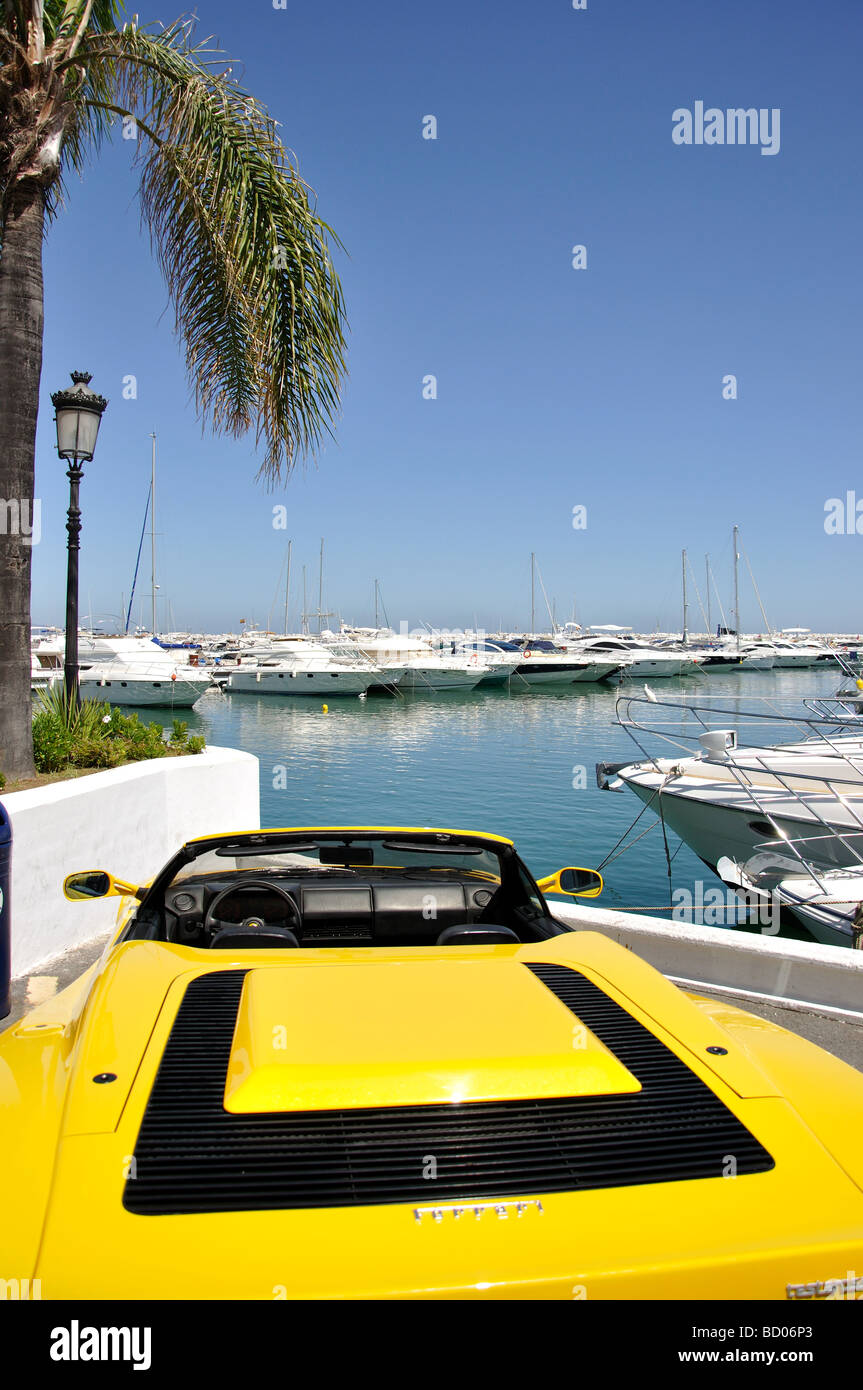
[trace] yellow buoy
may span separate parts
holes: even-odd
[[[858,678],[856,682],[857,687],[862,690],[863,690],[863,679]]]
[[[322,712],[327,713],[328,713],[328,705],[323,703],[322,708]]]

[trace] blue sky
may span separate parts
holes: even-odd
[[[81,610],[111,616],[128,595],[148,486],[150,431],[158,433],[160,625],[215,630],[282,614],[275,597],[288,537],[293,538],[295,628],[303,563],[316,590],[319,538],[326,537],[325,606],[356,622],[370,621],[377,576],[391,622],[523,626],[529,619],[529,554],[533,550],[558,613],[587,622],[680,625],[680,547],[688,547],[700,587],[708,551],[726,604],[731,590],[731,525],[738,521],[772,624],[863,631],[860,583],[863,535],[825,535],[825,501],[863,487],[860,453],[861,200],[858,56],[863,25],[859,0],[724,0],[589,0],[586,12],[563,0],[439,0],[429,7],[390,0],[291,0],[279,11],[267,0],[201,0],[199,35],[213,34],[243,66],[242,81],[268,105],[348,254],[336,256],[350,320],[349,373],[335,441],[273,494],[256,482],[255,442],[201,435],[165,291],[139,223],[131,144],[118,139],[79,184],[46,240],[46,330],[37,467],[43,538],[34,551],[33,621],[63,619],[66,480],[53,448],[50,393],[83,367],[109,401],[96,458],[83,479]],[[768,157],[756,146],[676,146],[671,138],[674,109],[706,106],[781,109],[781,150]],[[740,607],[744,627],[759,631],[763,624],[747,579]],[[573,245],[587,246],[587,269],[572,269]],[[138,399],[123,400],[123,376],[137,376]],[[273,529],[272,507],[287,505],[287,530]],[[438,139],[422,139],[424,116],[437,117]],[[587,529],[572,529],[573,506],[587,507]],[[437,376],[437,400],[422,399],[425,375]],[[738,399],[722,399],[725,375],[736,375]]]

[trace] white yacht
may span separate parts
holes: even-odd
[[[214,688],[208,673],[170,662],[146,664],[116,660],[79,667],[79,690],[81,699],[91,699],[112,705],[171,709],[192,708],[207,690]]]
[[[525,639],[520,649],[520,659],[515,671],[515,684],[523,683],[529,686],[548,685],[569,685],[582,682],[597,683],[615,678],[628,669],[628,662],[621,661],[620,657],[602,652],[582,651],[578,644],[567,643],[563,645],[554,640],[533,637]]]
[[[615,661],[622,667],[621,678],[625,680],[636,680],[664,678],[696,673],[700,665],[695,656],[684,649],[676,651],[649,646],[640,639],[634,637],[602,635],[582,639],[567,646],[567,650],[573,654],[578,653],[585,659]]]
[[[208,671],[190,664],[188,650],[181,653],[167,651],[152,639],[147,637],[105,636],[81,633],[78,639],[80,697],[112,705],[159,708],[190,708],[213,684]],[[47,684],[62,680],[66,640],[61,636],[37,645],[33,651],[38,674],[47,673]]]
[[[405,673],[399,683],[400,688],[412,691],[457,689],[468,690],[476,688],[489,668],[484,664],[466,662],[463,657],[442,655],[438,656],[408,658],[405,664]]]
[[[729,670],[772,670],[774,666],[774,656],[773,652],[749,639],[742,640],[738,646],[734,638],[700,649],[701,669],[707,673],[714,673]]]
[[[814,665],[818,658],[818,649],[801,646],[788,640],[774,637],[772,638],[755,638],[751,645],[751,651],[754,656],[762,655],[772,657],[773,667],[777,669],[803,669]]]
[[[269,652],[233,665],[224,688],[229,692],[290,696],[331,696],[364,694],[373,687],[398,684],[404,674],[404,666],[394,666],[386,670],[346,644],[331,646],[306,637],[275,641]]]
[[[665,824],[683,839],[704,862],[714,869],[723,856],[742,866],[756,853],[790,844],[812,864],[824,870],[851,867],[863,861],[863,738],[859,732],[832,735],[828,742],[818,738],[770,746],[738,746],[736,729],[713,729],[700,735],[701,752],[694,756],[648,759],[610,768],[604,786],[613,790],[625,785],[661,815]]]
[[[508,684],[517,670],[521,654],[515,647],[508,647],[506,643],[498,642],[481,637],[477,637],[453,643],[453,654],[469,664],[482,666],[484,670],[478,683],[479,687]]]
[[[387,673],[397,670],[401,673],[398,683],[400,689],[414,691],[469,690],[475,688],[492,667],[481,659],[479,653],[461,654],[446,653],[433,647],[431,638],[427,639],[379,630],[371,633],[357,632],[351,639],[367,659],[376,663]]]
[[[472,661],[483,661],[489,669],[479,685],[489,685],[510,682],[514,689],[548,685],[568,685],[579,681],[598,682],[616,675],[620,669],[620,663],[586,660],[575,657],[556,641],[542,638],[524,638],[516,639],[474,637],[455,647],[457,654],[464,654]]]
[[[31,691],[44,690],[63,680],[64,641],[62,634],[47,635],[34,633],[31,638]]]
[[[755,854],[741,866],[728,857],[720,858],[716,870],[719,877],[751,902],[752,897],[775,901],[794,915],[815,939],[825,944],[863,949],[863,863],[852,868],[827,870],[819,869],[804,858],[796,858],[791,854],[766,851]]]

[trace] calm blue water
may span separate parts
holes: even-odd
[[[353,823],[427,825],[487,831],[511,837],[537,878],[567,863],[597,867],[642,809],[634,794],[599,792],[593,766],[599,760],[634,760],[638,754],[629,736],[614,724],[616,698],[622,691],[639,692],[640,686],[611,687],[584,685],[539,693],[491,688],[474,692],[331,700],[327,714],[318,699],[209,694],[182,717],[211,743],[240,748],[260,758],[263,825],[278,826]],[[782,711],[798,711],[803,695],[830,695],[846,682],[836,670],[735,673],[654,683],[659,698],[692,698],[751,709],[755,697],[768,697]],[[607,883],[599,906],[667,909],[669,890],[661,830],[658,826],[603,872]],[[674,886],[693,888],[697,880],[719,883],[683,843],[669,831]],[[655,819],[649,810],[638,824],[637,834]],[[151,716],[170,726],[170,715],[153,711]],[[579,784],[578,768],[585,768],[586,785]]]

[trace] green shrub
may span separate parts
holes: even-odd
[[[74,742],[73,735],[46,710],[36,712],[33,721],[34,762],[37,772],[51,773],[61,770],[69,761]]]
[[[34,759],[37,773],[54,773],[70,768],[111,768],[126,762],[167,756],[169,752],[199,753],[205,748],[205,739],[199,735],[189,735],[187,722],[175,719],[167,742],[163,728],[156,722],[142,723],[137,713],[125,714],[117,708],[92,700],[82,701],[77,707],[66,699],[64,688],[57,687],[41,693],[33,721]]]

